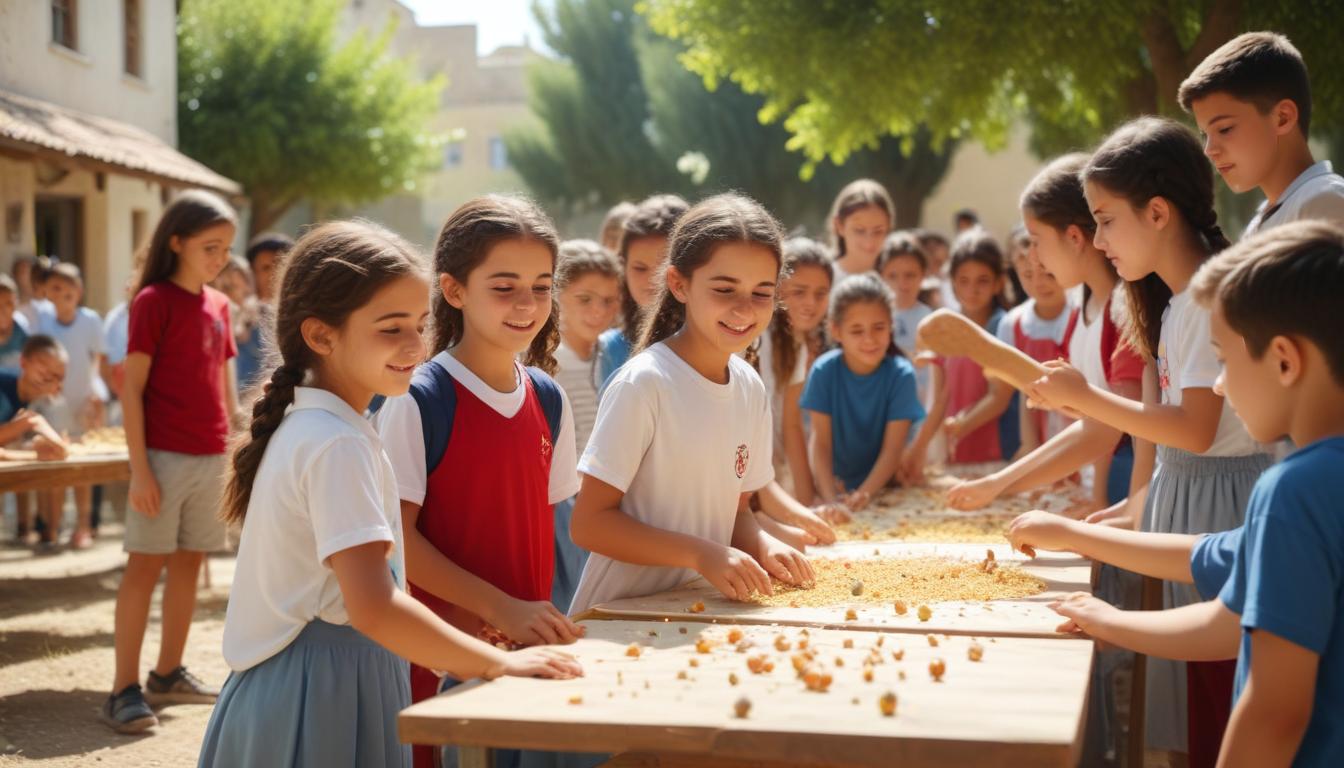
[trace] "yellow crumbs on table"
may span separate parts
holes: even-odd
[[[751,602],[763,605],[823,607],[851,604],[892,604],[893,600],[917,604],[950,601],[981,601],[1027,597],[1044,591],[1046,585],[1041,579],[1022,570],[1016,564],[1006,564],[987,573],[978,561],[963,561],[940,557],[915,557],[854,560],[817,559],[812,562],[816,578],[815,586],[806,589],[776,581],[772,596],[754,595]],[[854,596],[850,587],[855,578],[861,579],[869,588],[860,596]]]

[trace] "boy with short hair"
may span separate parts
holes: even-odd
[[[67,446],[41,415],[31,410],[31,406],[59,392],[65,371],[65,353],[58,343],[49,337],[39,335],[28,338],[21,350],[17,369],[0,369],[0,459],[11,458],[5,447],[33,435],[32,448],[36,450],[39,460],[60,460],[66,456]],[[33,530],[31,499],[27,493],[16,494],[16,542],[26,545],[38,544],[37,533]]]
[[[1219,765],[1327,765],[1344,751],[1344,631],[1344,522],[1337,505],[1344,489],[1344,337],[1336,331],[1336,305],[1344,289],[1344,228],[1324,222],[1303,220],[1257,234],[1208,261],[1190,284],[1197,300],[1212,306],[1212,336],[1225,365],[1218,385],[1255,439],[1266,443],[1288,434],[1301,448],[1264,473],[1255,486],[1242,529],[1199,537],[1105,529],[1030,512],[1012,523],[1009,536],[1015,547],[1065,549],[1157,577],[1193,583],[1209,601],[1166,611],[1123,612],[1087,595],[1073,595],[1054,606],[1068,621],[1060,628],[1155,656],[1187,660],[1238,659],[1234,708],[1222,745]]]
[[[1205,152],[1229,187],[1239,194],[1258,187],[1266,198],[1247,228],[1246,235],[1292,221],[1315,218],[1344,224],[1344,178],[1333,172],[1330,161],[1315,162],[1307,142],[1312,109],[1308,71],[1300,53],[1284,35],[1268,32],[1250,32],[1234,38],[1204,59],[1181,85],[1177,96],[1182,107],[1193,115],[1205,139]]]
[[[51,408],[50,419],[56,429],[76,437],[90,429],[102,426],[108,393],[98,371],[98,363],[103,350],[103,330],[101,320],[95,311],[82,306],[83,286],[81,274],[75,264],[61,263],[52,268],[43,287],[54,311],[41,314],[37,330],[60,341],[69,357],[62,399]],[[84,549],[92,545],[92,527],[93,487],[86,485],[73,488],[78,518],[70,543],[73,549]],[[48,492],[46,518],[53,536],[58,531],[66,488],[59,488]]]

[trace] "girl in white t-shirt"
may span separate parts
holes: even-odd
[[[596,351],[599,336],[611,326],[621,305],[621,268],[612,254],[593,240],[572,240],[561,243],[558,254],[554,284],[559,313],[560,341],[555,353],[557,369],[553,377],[567,395],[574,415],[576,444],[579,452],[586,446],[596,419],[601,381]],[[589,553],[572,543],[570,530],[574,501],[573,497],[554,504],[555,530],[555,562],[550,601],[561,611],[567,611]]]
[[[1023,191],[1020,206],[1031,244],[1031,255],[1065,291],[1082,286],[1082,307],[1068,347],[1068,359],[1092,385],[1136,401],[1142,398],[1143,361],[1122,337],[1123,296],[1113,299],[1120,281],[1113,264],[1092,244],[1096,227],[1078,176],[1089,156],[1077,152],[1057,159],[1040,172]],[[962,510],[979,509],[1003,494],[1024,492],[1062,480],[1091,463],[1094,467],[1093,497],[1085,511],[1095,513],[1092,522],[1102,522],[1123,513],[1133,474],[1141,488],[1152,475],[1153,447],[1147,440],[1132,448],[1123,431],[1094,419],[1078,420],[1017,462],[985,477],[960,483],[948,493],[949,505]]]
[[[397,484],[377,434],[361,414],[375,395],[403,395],[426,349],[421,336],[428,316],[428,280],[419,258],[394,234],[370,224],[339,222],[317,227],[296,244],[283,274],[274,335],[281,360],[254,407],[249,437],[235,449],[225,504],[226,517],[244,526],[225,623],[222,653],[233,670],[211,715],[200,753],[201,767],[281,763],[307,766],[410,765],[410,750],[397,739],[396,714],[410,703],[408,669],[397,656],[462,677],[528,676],[571,677],[582,673],[573,657],[543,649],[506,653],[456,630],[407,594]]]
[[[1092,385],[1076,367],[1058,363],[1029,390],[1033,399],[1057,408],[1067,408],[1158,444],[1157,469],[1148,487],[1142,519],[1142,530],[1190,534],[1227,530],[1241,526],[1250,490],[1270,460],[1213,386],[1222,370],[1210,341],[1210,312],[1194,303],[1187,289],[1194,272],[1211,254],[1227,246],[1213,210],[1213,174],[1197,137],[1186,127],[1171,120],[1147,117],[1131,121],[1111,134],[1081,171],[1084,192],[1097,225],[1094,243],[1114,263],[1125,284],[1130,343],[1149,361],[1141,403]],[[1191,680],[1190,710],[1202,713],[1191,720],[1193,744],[1218,743],[1229,712],[1234,662],[1181,663],[1150,659],[1148,669],[1148,747],[1155,750],[1187,752],[1186,681]],[[1201,601],[1192,585],[1164,582],[1164,608],[1178,607]]]
[[[801,553],[762,531],[748,506],[749,496],[772,481],[770,404],[765,388],[753,367],[739,356],[771,323],[781,262],[779,224],[753,200],[734,195],[721,195],[701,201],[681,218],[673,231],[657,299],[642,325],[637,352],[607,385],[592,436],[579,463],[582,484],[574,512],[572,533],[575,543],[591,552],[571,608],[572,615],[613,599],[650,594],[679,586],[700,574],[729,598],[745,600],[755,592],[772,593],[771,576],[796,585],[813,581],[812,569]]]

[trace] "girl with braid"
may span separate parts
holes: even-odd
[[[560,339],[557,308],[552,295],[559,241],[553,222],[533,203],[522,198],[490,195],[467,202],[450,215],[438,238],[434,258],[438,284],[433,299],[433,357],[417,370],[407,395],[389,399],[378,413],[378,425],[395,471],[406,533],[407,573],[413,596],[467,634],[514,645],[568,644],[579,638],[582,630],[550,602],[554,569],[554,506],[577,493],[575,422],[568,398],[550,374],[556,371],[555,351]],[[441,682],[431,667],[416,666],[411,671],[413,697],[417,702],[438,693]],[[416,766],[433,762],[430,748],[415,747]],[[453,676],[442,683],[449,686],[464,678]]]
[[[411,751],[397,740],[396,716],[411,701],[406,660],[464,678],[506,675],[568,677],[582,673],[575,660],[557,651],[540,649],[508,653],[462,633],[406,593],[401,513],[396,479],[379,437],[362,413],[374,397],[404,395],[426,348],[421,335],[428,316],[428,278],[418,256],[397,236],[372,224],[334,221],[312,230],[297,243],[282,274],[274,330],[278,361],[253,408],[250,429],[233,452],[224,510],[225,519],[242,524],[242,535],[224,629],[223,653],[232,670],[207,726],[198,765],[409,766]]]
[[[1196,303],[1188,289],[1195,271],[1212,255],[1228,246],[1213,208],[1213,175],[1198,138],[1185,126],[1170,120],[1145,116],[1118,128],[1089,159],[1079,175],[1096,225],[1093,244],[1107,256],[1123,280],[1128,316],[1127,341],[1146,361],[1141,403],[1088,382],[1084,374],[1065,362],[1048,363],[1049,373],[1027,392],[1038,403],[1075,412],[1157,445],[1156,470],[1146,488],[1130,494],[1131,511],[1144,531],[1187,534],[1211,533],[1240,527],[1254,482],[1271,462],[1215,386],[1222,369],[1211,341],[1210,310]],[[1147,663],[1147,738],[1149,750],[1188,753],[1191,765],[1213,765],[1231,707],[1235,661],[1184,663],[1153,658]],[[1194,586],[1167,581],[1162,584],[1165,609],[1201,601]]]
[[[771,323],[781,264],[781,229],[772,216],[751,199],[723,194],[698,203],[679,219],[670,236],[668,262],[656,280],[657,294],[644,319],[635,354],[614,376],[600,404],[596,424],[579,465],[583,478],[571,525],[573,542],[591,552],[570,609],[574,615],[602,602],[675,588],[700,574],[725,595],[738,600],[772,592],[771,576],[796,585],[812,582],[812,568],[800,552],[762,531],[748,504],[750,495],[771,483],[774,475],[771,458],[772,429],[769,396],[758,374],[741,355]]]

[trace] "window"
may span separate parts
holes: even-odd
[[[462,165],[463,159],[463,149],[462,142],[458,141],[451,141],[445,144],[444,155],[444,166],[450,168],[458,167]]]
[[[78,50],[77,25],[77,6],[78,0],[51,0],[52,34],[52,42],[73,50]]]
[[[142,77],[141,23],[140,0],[124,0],[123,5],[124,37],[124,72],[137,77]]]
[[[497,170],[502,170],[508,168],[507,150],[503,138],[499,136],[492,136],[489,140],[489,159],[491,168]]]

